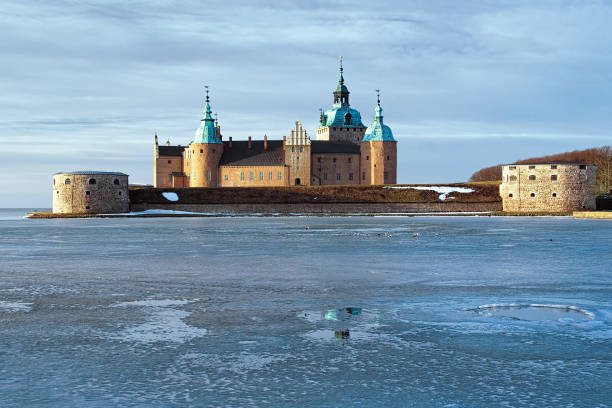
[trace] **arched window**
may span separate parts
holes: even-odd
[[[96,184],[96,180],[94,178],[90,178],[92,179],[89,179],[89,183],[90,185],[94,185]]]
[[[114,179],[113,184],[116,185],[120,185],[120,183],[119,179]]]
[[[67,185],[71,184],[71,182],[69,178],[66,178],[65,180],[65,184]]]
[[[344,116],[344,124],[346,125],[350,125],[352,117],[350,113],[348,111]]]

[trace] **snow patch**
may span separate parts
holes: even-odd
[[[393,186],[386,186],[382,188],[393,189],[398,189],[407,190],[412,189],[426,191],[434,191],[440,194],[438,198],[442,201],[445,201],[449,194],[454,192],[461,193],[471,193],[475,191],[470,188],[462,187],[440,186],[415,186],[411,187]],[[455,199],[455,197],[451,197],[451,199]]]
[[[183,343],[197,337],[202,337],[208,333],[207,329],[191,326],[184,322],[184,319],[190,315],[190,312],[172,308],[176,306],[180,306],[191,303],[197,300],[186,300],[164,299],[158,300],[150,299],[148,300],[121,302],[115,303],[110,307],[144,307],[148,309],[149,319],[144,323],[131,327],[125,328],[118,333],[109,337],[122,341],[128,341],[146,344],[156,342],[164,342]]]
[[[176,202],[179,199],[177,193],[173,192],[163,192],[162,194],[164,198],[165,198],[170,201]]]
[[[0,310],[2,310],[6,311],[10,313],[19,312],[29,312],[32,308],[33,303],[17,302],[0,301]]]

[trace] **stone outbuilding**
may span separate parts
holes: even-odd
[[[128,175],[120,172],[86,171],[76,171],[72,172],[61,172],[53,175],[53,213],[91,214],[122,213],[129,212]]]
[[[586,163],[528,163],[526,164],[512,164],[502,166],[502,183],[500,187],[500,194],[502,198],[504,211],[519,212],[569,212],[581,210],[594,210],[596,206],[596,178],[597,170],[596,166]]]

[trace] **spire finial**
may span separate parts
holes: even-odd
[[[214,113],[215,119],[215,126],[218,126],[218,113],[216,112]]]
[[[207,85],[203,86],[205,87],[206,97],[206,102],[209,102],[209,86]]]
[[[377,105],[380,106],[380,89],[376,89],[377,95]]]
[[[342,63],[343,61],[343,57],[341,56],[339,57],[340,61],[340,69],[339,67],[340,75],[339,82],[342,86],[344,84],[343,71],[343,67]]]

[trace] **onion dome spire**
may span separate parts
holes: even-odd
[[[377,89],[377,105],[375,108],[374,122],[368,127],[364,135],[363,141],[391,141],[395,142],[391,129],[386,125],[383,122],[382,108],[380,104],[380,91],[381,90]]]
[[[339,81],[337,86],[334,92],[334,105],[340,106],[349,104],[349,93],[348,88],[344,85],[343,70],[342,60],[344,59],[340,55],[340,66],[339,70],[340,72]]]
[[[217,134],[217,130],[215,125],[215,121],[212,116],[212,110],[210,105],[209,92],[209,88],[206,84],[205,88],[206,96],[205,103],[204,116],[201,120],[201,125],[196,131],[194,143],[222,143],[219,138]]]

